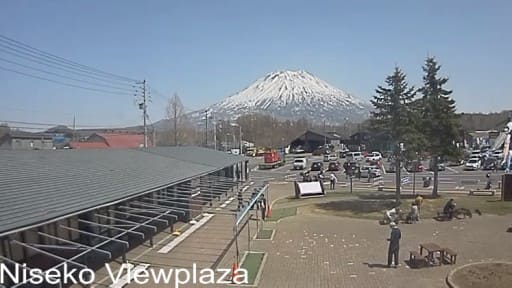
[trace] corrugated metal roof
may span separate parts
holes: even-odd
[[[69,142],[69,146],[74,149],[104,149],[108,148],[108,145],[106,143],[102,142],[85,142],[71,141],[73,142]]]
[[[214,166],[219,166],[226,167],[242,161],[245,157],[225,153],[225,152],[209,149],[201,147],[185,146],[178,146],[176,147],[153,147],[145,149],[145,151],[154,154],[190,162],[200,164]]]
[[[25,151],[0,151],[0,212],[0,235],[12,230],[69,215],[117,201],[165,186],[175,184],[190,178],[215,171],[240,161],[241,157],[229,157],[230,161],[212,162],[213,159],[217,159],[220,152],[198,148],[188,147],[186,150],[188,155],[202,155],[206,160],[201,163],[194,156],[190,160],[185,157],[172,157],[173,154],[185,150],[159,149],[160,153],[170,155],[166,157],[157,154],[135,149],[124,149]]]
[[[90,136],[91,137],[97,135],[102,138],[103,138],[107,145],[111,148],[138,148],[144,145],[144,134],[116,133],[96,133]],[[150,141],[150,139],[147,140]]]

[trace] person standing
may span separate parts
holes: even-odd
[[[390,224],[391,230],[390,238],[386,239],[389,241],[388,254],[388,261],[387,265],[389,268],[393,264],[395,268],[398,266],[399,262],[399,244],[401,237],[401,232],[396,223],[393,222]]]
[[[423,201],[424,198],[420,195],[422,194],[418,194],[414,201],[415,205],[417,205],[418,209],[418,213],[421,209],[421,208]]]
[[[337,181],[337,179],[334,173],[331,173],[330,176],[330,189],[333,190],[335,189],[335,184]]]
[[[261,197],[260,201],[260,206],[262,219],[264,222],[266,218],[267,208],[267,203],[266,199],[262,194]]]

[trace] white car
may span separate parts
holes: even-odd
[[[480,159],[478,158],[470,158],[466,163],[464,167],[464,170],[478,170],[480,167]]]
[[[346,153],[346,157],[348,161],[352,160],[353,161],[363,161],[364,159],[364,157],[361,152],[357,151],[353,152],[348,152]]]
[[[307,159],[305,158],[295,158],[293,164],[293,169],[296,170],[303,170],[307,168]]]
[[[370,174],[371,176],[372,174],[372,178],[376,178],[382,176],[382,174],[380,169],[378,166],[372,165],[374,166],[363,166],[361,169],[361,178],[368,178]]]
[[[365,157],[368,162],[371,161],[378,161],[382,159],[382,156],[380,152],[374,152],[376,151],[372,152],[370,153],[372,154],[370,154]]]
[[[334,154],[327,154],[329,155],[324,155],[323,161],[325,162],[336,161],[338,160],[338,157]]]

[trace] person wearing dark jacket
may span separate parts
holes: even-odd
[[[401,232],[396,223],[393,222],[390,224],[391,228],[391,232],[390,237],[391,238],[387,239],[389,241],[388,256],[388,267],[392,267],[391,266],[393,263],[395,268],[396,268],[399,262],[399,244],[401,237]]]
[[[454,199],[450,199],[445,205],[443,209],[443,213],[448,216],[449,220],[452,220],[453,218],[454,211],[456,207],[456,204]]]

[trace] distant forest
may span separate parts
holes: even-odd
[[[512,115],[512,110],[507,110],[497,113],[491,113],[487,114],[481,113],[462,113],[461,115],[460,122],[462,127],[465,131],[488,130],[496,129],[497,130],[502,130],[508,119],[508,117]]]

